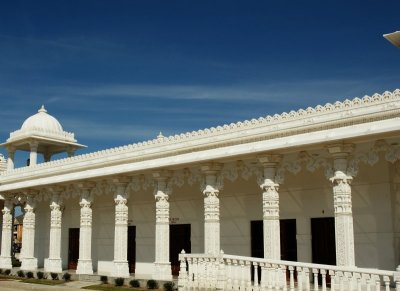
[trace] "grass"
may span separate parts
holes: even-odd
[[[66,282],[59,280],[53,280],[39,279],[31,278],[29,279],[24,279],[20,280],[20,282],[25,283],[39,284],[48,285],[58,285],[63,284]]]
[[[96,284],[98,285],[93,285],[82,287],[81,289],[97,290],[106,291],[121,291],[121,289],[135,290],[138,291],[149,290],[146,288],[134,288],[126,286],[125,285],[121,287],[115,287],[115,285],[111,284]],[[155,290],[162,290],[160,289],[152,289]]]
[[[114,291],[124,289],[139,291],[143,291],[145,289],[141,288],[134,288],[126,286],[118,287],[113,286],[115,285],[109,284],[95,284],[97,285],[93,285],[82,287],[81,289],[97,290],[108,291]]]
[[[16,278],[5,275],[0,275],[0,279],[1,281],[8,280],[12,280]]]

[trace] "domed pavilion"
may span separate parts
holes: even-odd
[[[38,111],[38,112],[25,120],[20,129],[10,133],[10,136],[5,143],[0,144],[0,146],[5,147],[8,152],[7,169],[9,170],[14,168],[14,155],[17,150],[30,152],[29,161],[29,166],[33,166],[37,164],[37,153],[42,154],[45,162],[51,161],[50,160],[53,155],[64,152],[67,152],[69,157],[74,155],[74,152],[78,149],[86,147],[86,146],[79,144],[74,137],[74,133],[64,131],[62,126],[56,118],[47,113],[47,111],[42,104],[42,106]]]

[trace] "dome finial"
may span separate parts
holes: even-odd
[[[44,106],[43,104],[39,110],[37,111],[40,113],[44,112],[42,113],[47,113],[47,111]]]

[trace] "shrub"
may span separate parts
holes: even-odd
[[[27,278],[33,278],[34,277],[33,272],[29,271],[26,273]]]
[[[58,274],[56,273],[51,272],[50,274],[53,281],[54,280],[58,280]]]
[[[0,274],[3,274],[3,269],[0,268]]]
[[[62,279],[64,279],[64,281],[70,281],[71,279],[71,274],[70,274],[67,272],[63,274]]]
[[[6,269],[5,271],[4,269],[4,274],[8,276],[9,275],[11,274],[11,270],[10,269]]]
[[[167,282],[163,284],[164,290],[167,291],[173,291],[174,289],[174,283],[172,282]]]
[[[133,281],[132,279],[129,283],[131,287],[135,288],[139,288],[140,286],[140,282],[138,280],[134,279]]]
[[[107,284],[108,282],[108,277],[104,275],[103,274],[100,278],[100,279],[103,284]]]
[[[21,270],[20,269],[17,273],[18,277],[22,278],[25,277],[25,273]]]
[[[12,267],[21,267],[21,261],[20,261],[17,259],[13,257],[12,260]]]
[[[118,277],[120,278],[116,278],[114,279],[115,285],[115,286],[120,287],[118,286],[123,286],[124,282],[124,278]]]
[[[147,288],[150,289],[158,289],[158,282],[156,280],[150,279],[152,280],[148,280],[147,283]]]
[[[40,271],[39,270],[36,274],[36,275],[38,279],[43,279],[44,277],[44,273]]]

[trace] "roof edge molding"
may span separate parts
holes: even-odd
[[[400,103],[400,88],[392,92],[386,91],[382,94],[375,94],[341,102],[329,103],[295,111],[285,112],[271,116],[262,117],[238,122],[165,137],[161,136],[151,140],[85,154],[40,164],[30,168],[26,167],[6,171],[0,174],[5,176],[51,168],[63,165],[82,163],[86,165],[88,161],[96,161],[96,163],[104,163],[112,157],[116,161],[127,155],[142,156],[150,150],[162,155],[172,151],[176,152],[219,147],[286,136],[292,136],[309,132],[315,132],[330,128],[371,122],[399,117]]]

